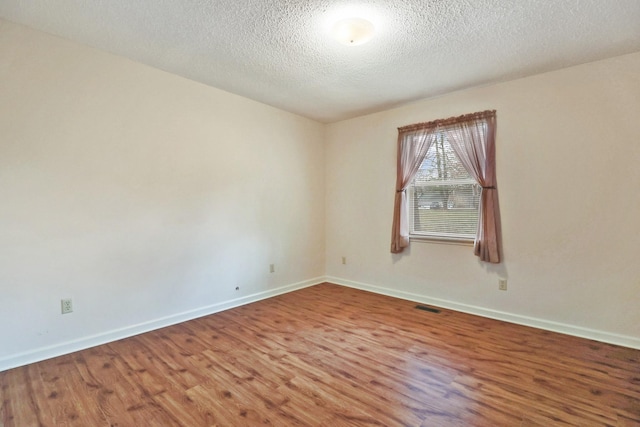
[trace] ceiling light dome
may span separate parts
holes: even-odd
[[[351,46],[360,45],[367,42],[373,37],[375,29],[373,25],[370,21],[357,17],[340,20],[333,25],[331,33],[336,40],[342,44]]]

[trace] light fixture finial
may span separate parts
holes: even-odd
[[[352,46],[360,45],[367,42],[373,37],[375,29],[371,22],[362,18],[354,18],[356,17],[340,20],[333,25],[332,32],[333,37],[339,42],[345,45]]]

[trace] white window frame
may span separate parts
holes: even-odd
[[[409,218],[409,237],[411,241],[422,241],[442,243],[451,243],[469,245],[473,245],[476,237],[476,232],[472,235],[448,233],[428,232],[414,231],[415,219],[415,209],[414,205],[415,197],[415,191],[416,187],[414,178],[409,186],[407,190]],[[460,179],[442,181],[434,180],[418,185],[418,187],[433,186],[441,186],[445,181],[447,185],[461,185],[472,184],[479,185],[475,179],[470,178]],[[478,207],[478,215],[479,213],[479,205]]]

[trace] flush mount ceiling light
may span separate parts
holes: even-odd
[[[348,18],[339,21],[334,24],[331,31],[332,36],[339,42],[342,44],[350,46],[360,45],[365,43],[373,37],[375,30],[374,26],[370,21],[360,18]]]

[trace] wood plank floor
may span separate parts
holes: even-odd
[[[295,426],[627,426],[640,426],[640,351],[557,334],[450,311],[432,313],[415,309],[415,303],[328,284],[324,284],[65,356],[0,373],[0,426]]]

